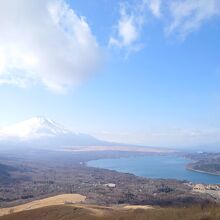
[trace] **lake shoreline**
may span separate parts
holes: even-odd
[[[216,176],[220,176],[220,174],[210,172],[206,171],[199,170],[191,168],[187,166],[186,167],[187,170],[199,173],[202,173],[211,175]]]
[[[86,162],[86,166],[104,169],[112,170],[123,173],[129,173],[140,177],[156,179],[175,179],[181,181],[185,180],[186,181],[197,183],[212,184],[220,184],[220,175],[190,168],[190,162],[193,162],[187,158],[172,155],[168,156],[163,156],[144,156],[127,158],[101,159]],[[151,169],[147,169],[143,167],[151,167]]]

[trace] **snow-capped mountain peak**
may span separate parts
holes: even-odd
[[[29,139],[43,137],[45,137],[56,136],[70,133],[72,132],[52,120],[42,117],[34,117],[19,123],[0,129],[0,137],[3,138],[12,137],[24,139]]]
[[[28,120],[0,129],[0,149],[6,146],[18,149],[20,147],[24,148],[25,147],[35,148],[42,149],[53,149],[69,147],[78,146],[101,146],[111,144],[111,143],[97,139],[94,137],[87,134],[79,133],[75,133],[65,128],[61,125],[52,120],[42,117],[34,117]]]

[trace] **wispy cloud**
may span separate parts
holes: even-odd
[[[173,1],[174,0],[170,1],[169,0],[168,7],[171,19],[169,24],[166,28],[167,35],[168,34],[176,33],[179,35],[183,38],[184,38],[189,34],[194,31],[198,30],[204,23],[208,21],[212,18],[216,16],[220,15],[220,1],[218,0],[195,0],[197,1],[189,0],[185,0]]]
[[[144,3],[147,4],[153,15],[159,18],[161,15],[161,5],[162,1],[161,3],[162,0],[144,0]]]
[[[80,83],[94,73],[99,65],[101,58],[101,50],[85,18],[80,16],[63,0],[27,0],[14,1],[8,0],[6,1],[0,1],[0,27],[1,31],[0,38],[0,84],[14,84],[22,87],[26,87],[32,83],[41,83],[50,89],[57,91],[62,91],[69,87]]]
[[[116,32],[113,36],[111,36],[109,41],[109,45],[117,47],[121,49],[125,49],[129,51],[135,50],[136,51],[141,48],[143,48],[139,46],[145,44],[141,40],[143,29],[147,27],[148,20],[150,20],[150,16],[157,19],[164,25],[165,35],[168,37],[172,35],[176,36],[178,38],[184,39],[191,33],[198,30],[202,25],[216,16],[220,16],[220,1],[218,0],[150,0],[137,0],[132,3],[130,2],[124,3],[120,5],[120,17],[118,23],[115,28]]]
[[[115,36],[114,37],[110,37],[109,44],[111,46],[115,46],[121,48],[125,48],[130,51],[137,50],[139,50],[140,46],[137,42],[140,36],[140,34],[144,24],[143,14],[141,13],[141,9],[137,8],[130,9],[130,5],[126,4],[121,4],[120,7],[120,17],[118,23],[115,28],[116,32]]]
[[[124,2],[120,4],[120,14],[119,19],[117,23],[114,27],[114,34],[110,37],[109,41],[109,45],[115,47],[126,50],[127,54],[138,51],[143,48],[144,44],[141,39],[142,32],[147,22],[148,22],[149,14],[153,15],[153,17],[160,18],[161,14],[161,0],[138,0],[132,2],[134,3],[128,2]]]

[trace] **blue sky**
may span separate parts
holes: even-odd
[[[0,28],[4,34],[0,38],[0,97],[1,103],[0,126],[4,126],[39,115],[45,116],[61,123],[75,131],[90,133],[100,138],[128,143],[134,143],[157,146],[185,146],[214,144],[220,142],[220,11],[220,4],[218,0],[176,0],[143,0],[121,1],[100,0],[88,1],[81,0],[65,1],[48,0],[39,2],[33,1],[20,0],[20,7],[10,0],[7,3],[0,3],[0,8],[6,13],[0,12]],[[49,23],[49,18],[53,20],[53,25]],[[22,10],[28,11],[31,13],[22,13]]]

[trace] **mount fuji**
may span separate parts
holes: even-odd
[[[84,146],[99,146],[103,145],[108,146],[114,145],[113,143],[97,139],[92,136],[85,134],[80,133],[78,134],[71,131],[54,121],[43,117],[34,117],[28,120],[9,126],[0,129],[0,147],[4,145],[5,146],[17,146],[15,147],[21,146],[25,147],[26,146],[42,148],[55,148],[61,147]]]

